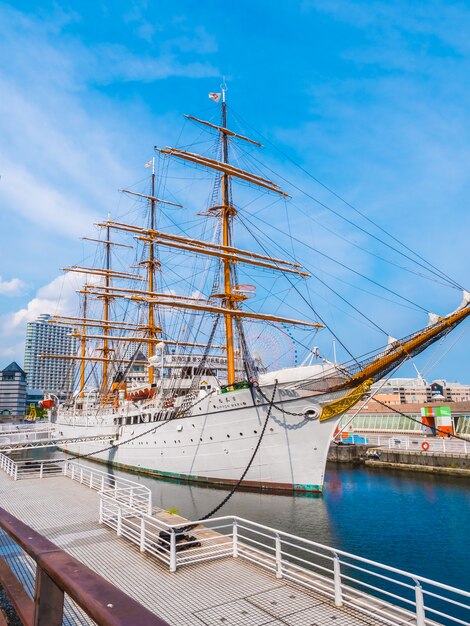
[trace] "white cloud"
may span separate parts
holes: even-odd
[[[13,278],[9,280],[4,280],[0,275],[0,294],[8,296],[15,296],[21,293],[21,292],[25,286],[25,284],[21,279],[17,278]]]

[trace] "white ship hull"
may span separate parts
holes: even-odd
[[[103,434],[109,436],[109,440],[71,443],[62,449],[77,455],[94,453],[92,459],[141,473],[147,473],[170,478],[216,484],[235,484],[243,474],[258,443],[270,404],[255,390],[244,389],[225,394],[208,395],[193,408],[191,416],[163,421],[152,421],[158,409],[119,409],[79,416],[59,412],[55,426],[57,437],[89,437]],[[303,397],[296,392],[279,390],[258,451],[243,483],[245,487],[261,489],[322,492],[328,448],[341,414],[322,422],[318,418],[323,404],[334,399],[331,394]],[[116,445],[110,450],[98,452],[112,443]],[[271,397],[272,389],[264,388],[266,397]],[[294,416],[283,411],[302,414]],[[142,418],[149,421],[138,423]]]

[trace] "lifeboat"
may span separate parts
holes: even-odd
[[[128,394],[127,399],[133,401],[139,401],[148,399],[152,398],[155,394],[155,390],[151,388],[147,388],[143,389],[139,389],[135,391]]]
[[[53,399],[45,399],[39,402],[39,406],[42,408],[48,409],[48,410],[52,409],[55,403]]]

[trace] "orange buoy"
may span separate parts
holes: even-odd
[[[429,450],[430,444],[426,441],[424,441],[421,445],[421,446],[423,450],[424,451],[425,451]]]

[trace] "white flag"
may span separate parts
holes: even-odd
[[[208,97],[214,101],[215,102],[219,102],[219,101],[221,97],[221,93],[216,93],[212,92],[208,94]]]
[[[153,159],[151,160],[144,165],[144,168],[148,168],[152,167],[153,163]]]

